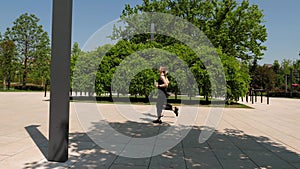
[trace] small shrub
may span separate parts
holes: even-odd
[[[44,90],[44,86],[38,85],[37,85],[29,84],[31,85],[26,85],[24,90],[22,86],[23,85],[15,85],[14,88],[16,90],[22,90],[37,91],[43,91]]]

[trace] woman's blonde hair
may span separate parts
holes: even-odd
[[[162,67],[162,66],[158,69],[161,71],[166,75],[168,74],[167,68],[166,67]]]

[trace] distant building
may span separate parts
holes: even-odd
[[[270,68],[274,65],[270,64],[265,64],[262,66]]]

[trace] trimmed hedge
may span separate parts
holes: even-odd
[[[13,86],[15,90],[23,90],[38,91],[43,91],[44,90],[44,86],[36,85],[26,85],[24,90],[22,87],[22,85],[16,85],[14,86]]]
[[[286,92],[269,92],[269,96],[272,97],[290,97],[290,92],[284,93]],[[300,92],[296,91],[295,90],[292,94],[292,97],[300,97]]]

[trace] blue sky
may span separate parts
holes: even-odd
[[[299,8],[300,4],[300,0],[288,0],[284,1],[280,0],[249,0],[252,3],[258,4],[260,8],[264,11],[267,30],[268,34],[268,40],[264,43],[269,49],[265,52],[264,59],[259,63],[272,63],[276,59],[281,62],[284,59],[288,59],[295,60],[300,58],[298,54],[300,50],[300,12]],[[73,0],[73,28],[72,41],[79,43],[80,47],[82,47],[89,37],[99,29],[105,25],[116,19],[118,19],[123,9],[125,4],[129,4],[134,5],[142,3],[142,0]],[[12,26],[14,20],[22,14],[26,12],[35,14],[40,20],[39,24],[43,25],[45,31],[51,34],[52,4],[52,0],[7,0],[1,2],[0,11],[0,31],[2,35],[5,32],[6,28]]]

